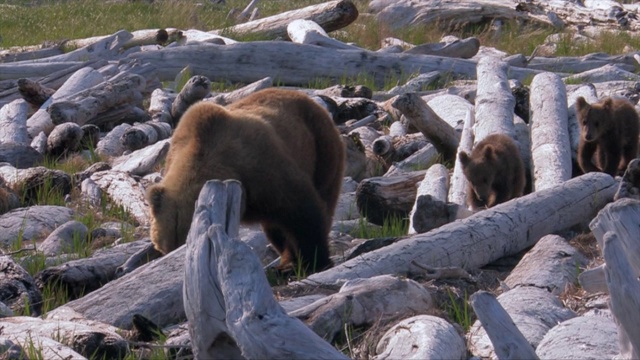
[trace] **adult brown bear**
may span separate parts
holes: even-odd
[[[225,108],[208,102],[200,102],[190,107],[182,117],[172,137],[162,182],[149,188],[146,196],[151,208],[151,238],[156,249],[165,254],[184,244],[191,224],[196,199],[204,183],[211,179],[237,179],[243,184],[244,203],[243,222],[260,222],[268,238],[281,256],[281,268],[301,265],[309,271],[321,270],[331,266],[327,237],[342,184],[345,155],[344,145],[337,129],[326,111],[303,93],[291,90],[267,89],[255,93]]]
[[[625,171],[630,161],[636,158],[638,154],[639,118],[634,106],[627,99],[607,97],[597,104],[588,104],[583,97],[578,97],[576,101],[576,113],[581,130],[577,159],[581,170],[585,173],[596,171],[604,172],[614,176]]]

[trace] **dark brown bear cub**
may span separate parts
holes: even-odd
[[[607,173],[614,176],[625,171],[629,162],[637,157],[638,150],[639,124],[638,115],[633,105],[625,99],[608,97],[595,104],[588,104],[583,97],[578,97],[576,101],[576,113],[581,131],[577,158],[579,166],[584,173],[598,171]]]
[[[509,136],[501,134],[494,134],[488,136],[477,144],[470,155],[463,151],[458,154],[461,162],[464,174],[468,181],[467,202],[473,209],[488,208],[523,195],[525,184],[525,174],[524,165],[519,150],[514,142]]]
[[[165,254],[184,244],[191,224],[196,199],[204,183],[211,179],[237,179],[243,184],[244,212],[242,218],[243,222],[260,222],[273,247],[281,254],[281,268],[296,266],[298,259],[308,271],[321,270],[331,266],[328,245],[328,234],[342,183],[345,156],[344,145],[336,128],[327,112],[307,96],[296,91],[269,89],[253,94],[225,108],[208,102],[200,102],[190,107],[182,117],[172,137],[170,150],[167,156],[164,180],[147,191],[147,199],[151,206],[151,238],[157,250]]]

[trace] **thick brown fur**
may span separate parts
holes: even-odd
[[[630,161],[636,158],[638,154],[638,140],[640,128],[638,114],[632,104],[626,99],[608,97],[595,104],[588,104],[583,97],[578,97],[575,104],[577,117],[581,131],[577,158],[579,166],[583,173],[594,172],[604,172],[614,176],[623,173]]]
[[[470,155],[463,151],[458,154],[461,162],[464,174],[468,181],[467,199],[468,205],[474,209],[489,208],[512,199],[523,195],[525,184],[525,174],[524,165],[518,148],[514,142],[509,136],[501,134],[492,134],[477,144]]]
[[[151,206],[151,237],[156,249],[166,254],[185,243],[194,210],[194,204],[204,183],[211,179],[236,179],[242,183],[244,196],[243,222],[260,222],[269,240],[281,255],[281,267],[297,266],[297,259],[309,271],[317,271],[331,266],[328,245],[328,234],[341,187],[345,160],[344,146],[338,131],[327,112],[307,96],[297,91],[268,89],[253,94],[224,108],[213,103],[201,102],[190,107],[182,117],[172,137],[170,150],[167,157],[163,182],[148,189],[147,198]]]

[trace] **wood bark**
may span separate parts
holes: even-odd
[[[531,120],[530,118],[532,165],[534,182],[533,187],[535,191],[554,187],[571,178],[572,174],[572,165],[568,129],[567,97],[564,84],[558,75],[551,73],[535,75],[531,85]]]
[[[45,101],[55,93],[54,89],[42,86],[39,82],[24,78],[17,80],[18,90],[24,100],[37,109],[42,106]]]
[[[197,75],[190,78],[179,93],[172,104],[171,113],[175,125],[177,124],[184,113],[191,105],[201,100],[210,94],[211,88],[211,82],[207,77]]]
[[[241,206],[241,186],[238,181],[208,181],[200,192],[192,225],[187,240],[187,252],[184,287],[185,309],[188,320],[195,358],[297,358],[342,359],[346,357],[314,333],[299,320],[289,317],[274,299],[271,287],[268,283],[260,262],[247,245],[238,240]]]
[[[27,120],[27,124],[29,135],[33,138],[41,132],[48,134],[54,129],[54,125],[49,114],[46,110],[51,103],[56,100],[62,100],[74,94],[92,87],[104,81],[104,77],[98,71],[88,67],[84,67],[74,72],[69,78],[41,107],[40,109]]]
[[[388,177],[398,175],[402,173],[414,171],[417,169],[423,169],[427,168],[432,164],[436,163],[440,155],[432,144],[427,144],[406,158],[398,162],[394,162],[389,168],[383,176]]]
[[[451,203],[457,204],[462,207],[467,207],[467,189],[468,185],[466,177],[463,172],[462,164],[458,161],[458,157],[456,156],[453,172],[450,183],[448,201]],[[469,154],[471,153],[474,141],[474,136],[473,129],[475,122],[474,114],[472,110],[468,110],[465,118],[457,153],[463,151]]]
[[[362,180],[359,184],[356,191],[356,200],[360,214],[365,217],[372,223],[381,226],[391,218],[403,219],[407,217],[415,201],[417,184],[424,178],[425,170],[388,177],[374,177]]]
[[[441,164],[433,164],[427,171],[417,190],[416,200],[409,215],[409,226],[408,233],[409,235],[426,232],[445,224],[451,221],[447,205],[447,196],[449,185],[449,177],[447,168]]]
[[[14,101],[0,108],[0,143],[12,143],[28,145],[30,142],[29,135],[27,131],[27,120],[29,107],[25,101],[21,100],[14,100]]]
[[[371,76],[376,86],[383,87],[390,77],[402,77],[409,73],[428,73],[434,71],[448,72],[453,75],[472,79],[476,77],[476,63],[470,60],[449,58],[426,55],[396,54],[384,54],[363,50],[341,50],[284,42],[252,41],[223,46],[209,45],[191,46],[133,53],[122,59],[120,63],[126,63],[136,60],[152,65],[158,70],[159,81],[173,81],[178,73],[188,65],[193,73],[205,76],[212,81],[250,83],[271,76],[275,82],[291,85],[307,85],[316,78],[325,78],[338,81],[345,77],[354,78],[365,73]],[[541,71],[521,68],[512,68],[509,75],[515,79],[522,80]],[[212,64],[211,58],[217,59]],[[336,62],[342,66],[336,67]],[[254,55],[261,54],[260,58]]]
[[[405,117],[409,119],[410,124],[414,126],[422,132],[425,136],[436,148],[443,157],[443,161],[454,161],[459,142],[458,136],[453,128],[433,111],[422,98],[412,92],[408,94],[400,95],[391,105],[401,111]]]
[[[515,138],[514,115],[515,99],[510,89],[507,79],[507,71],[510,69],[506,62],[494,57],[484,57],[479,60],[477,68],[477,92],[475,104],[475,145],[491,134],[500,133]]]
[[[542,190],[477,213],[467,218],[448,224],[424,234],[415,235],[378,250],[365,254],[323,272],[311,275],[304,282],[319,284],[332,284],[358,277],[368,277],[384,274],[402,274],[408,272],[410,264],[414,260],[427,266],[438,267],[456,266],[468,269],[478,268],[507,255],[516,253],[533,245],[543,236],[589,220],[607,203],[611,201],[616,189],[617,184],[613,178],[604,173],[590,173],[570,180],[553,189]],[[452,238],[458,239],[455,243],[450,242]]]
[[[484,291],[479,291],[471,295],[469,302],[490,338],[496,354],[499,359],[539,359],[533,348],[515,325],[509,315],[491,293]]]
[[[276,15],[240,24],[220,30],[212,31],[212,33],[219,34],[251,34],[264,39],[286,38],[287,34],[287,25],[294,20],[300,19],[304,19],[313,21],[320,25],[326,32],[342,29],[357,19],[358,15],[358,11],[355,5],[349,0],[341,0],[339,1],[332,1],[296,10],[287,11]]]
[[[158,88],[153,91],[150,97],[150,102],[148,110],[149,115],[151,116],[151,120],[154,121],[164,122],[169,124],[173,123],[173,119],[171,115],[171,109],[173,102],[178,94],[173,93],[166,89]]]

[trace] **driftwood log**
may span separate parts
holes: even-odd
[[[441,164],[433,164],[427,171],[417,190],[416,200],[409,215],[409,225],[408,234],[423,233],[452,221],[455,217],[455,210],[452,218],[447,201],[447,197],[449,186],[449,177],[447,168]]]
[[[292,42],[296,43],[334,48],[339,49],[357,49],[357,47],[349,45],[329,37],[322,27],[316,23],[310,20],[298,19],[300,20],[295,20],[289,23],[287,27],[287,33]]]
[[[30,139],[27,130],[27,124],[29,105],[23,100],[14,100],[14,101],[0,108],[0,143],[30,144]]]
[[[456,157],[453,171],[451,178],[448,197],[448,201],[463,207],[467,207],[467,193],[468,181],[464,175],[462,165],[457,156]],[[464,122],[464,124],[457,152],[465,151],[467,153],[471,153],[473,147],[474,139],[473,126],[474,128],[475,120],[474,113],[468,109]]]
[[[271,87],[273,84],[273,79],[270,77],[266,77],[266,78],[256,81],[243,87],[239,89],[234,90],[228,93],[223,93],[204,100],[207,101],[212,101],[220,105],[224,106],[232,103],[260,90]]]
[[[150,102],[148,112],[150,116],[152,121],[157,121],[161,122],[172,123],[173,121],[171,114],[171,108],[174,101],[177,95],[173,92],[166,89],[158,88],[153,91],[150,97]]]
[[[207,77],[197,75],[190,78],[179,93],[173,103],[171,109],[171,114],[174,126],[178,123],[180,119],[189,106],[201,100],[210,94],[211,88],[211,82]]]
[[[200,192],[192,225],[187,240],[187,253],[184,286],[185,310],[188,319],[195,358],[295,358],[342,359],[346,357],[297,319],[289,317],[275,300],[259,260],[247,245],[237,240],[239,228],[242,195],[240,182],[224,181],[208,181]]]
[[[505,134],[515,139],[514,116],[515,99],[510,89],[507,78],[507,72],[509,68],[507,63],[495,57],[482,57],[478,63],[477,70],[477,92],[475,104],[475,123],[474,130],[475,134],[474,143],[476,144],[480,142],[489,135],[496,133]]]
[[[41,107],[44,103],[55,91],[54,89],[42,86],[39,82],[24,78],[17,80],[18,90],[23,99],[29,103],[32,107],[37,108]]]
[[[436,267],[457,266],[469,269],[478,268],[507,255],[514,254],[536,243],[542,236],[559,231],[589,220],[606,204],[612,199],[617,187],[616,180],[604,173],[590,173],[570,180],[554,188],[536,192],[477,213],[467,218],[448,224],[424,234],[415,235],[399,241],[384,248],[367,253],[323,272],[311,275],[301,282],[312,284],[332,284],[358,277],[369,277],[384,274],[401,274],[410,272],[413,261],[428,266]],[[458,239],[455,243],[450,242],[452,238]]]

